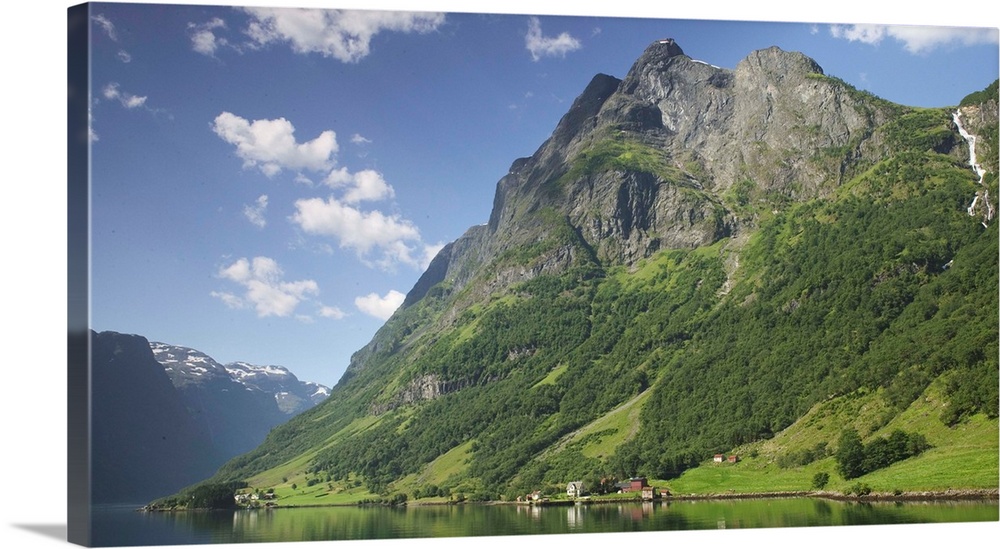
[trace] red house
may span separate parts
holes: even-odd
[[[649,487],[646,477],[638,477],[630,479],[631,491],[640,491],[644,488]]]
[[[638,492],[648,487],[648,483],[646,477],[634,477],[624,482],[620,482],[615,485],[622,493],[632,492]]]

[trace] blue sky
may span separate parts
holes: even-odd
[[[891,101],[918,106],[949,106],[998,78],[997,29],[889,26],[823,17],[776,23],[598,16],[312,10],[93,3],[91,87],[92,175],[92,326],[199,349],[219,360],[285,365],[302,378],[333,386],[348,365],[351,354],[365,344],[410,289],[435,251],[471,226],[488,221],[495,184],[516,158],[532,154],[596,72],[622,77],[651,41],[670,36],[693,58],[730,69],[751,51],[775,45],[810,55],[830,74]]]

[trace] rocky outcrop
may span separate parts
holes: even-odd
[[[387,402],[378,402],[371,405],[370,410],[373,415],[380,415],[405,405],[421,401],[434,399],[446,394],[454,392],[474,384],[474,380],[444,380],[435,374],[427,374],[412,380],[407,386],[397,393]]]
[[[583,238],[594,246],[598,258],[613,264],[632,264],[663,249],[690,248],[709,244],[732,233],[732,223],[723,206],[696,187],[680,185],[664,181],[651,173],[614,171],[601,173],[581,180],[568,192],[573,207],[569,213],[572,223],[579,228]]]

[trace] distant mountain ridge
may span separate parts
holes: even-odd
[[[293,415],[301,412],[323,401],[329,394],[329,388],[318,383],[301,381],[285,367],[273,365],[256,365],[240,361],[223,365],[201,352],[190,348],[157,342],[149,342],[157,361],[161,363],[175,385],[179,388],[194,383],[204,383],[213,378],[228,379],[243,386],[249,392],[257,391],[273,396],[279,411],[284,414]]]
[[[299,413],[325,400],[329,395],[329,388],[318,383],[301,381],[286,368],[281,366],[267,365],[263,366],[242,362],[233,362],[225,365],[226,369],[233,378],[250,387],[254,387],[274,395],[279,408],[283,413],[290,414]]]
[[[320,384],[300,382],[287,368],[240,363],[224,366],[196,349],[148,341],[142,336],[107,332],[91,333],[93,345],[92,368],[94,379],[94,502],[137,502],[164,495],[209,476],[225,461],[257,446],[271,429],[323,400],[328,390]]]

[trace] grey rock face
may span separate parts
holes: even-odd
[[[861,142],[886,116],[836,80],[826,77],[818,64],[800,53],[786,52],[774,47],[751,53],[732,70],[715,67],[679,54],[663,56],[659,45],[653,45],[643,54],[623,82],[618,94],[610,100],[600,115],[602,126],[634,126],[635,122],[629,120],[633,112],[658,110],[661,114],[659,128],[644,122],[649,143],[659,145],[668,156],[681,162],[692,161],[703,170],[704,176],[698,178],[706,188],[721,193],[744,179],[751,179],[764,190],[793,191],[815,196],[830,175],[824,167],[811,161],[813,151],[850,146],[853,140]]]
[[[416,402],[433,399],[446,394],[454,392],[471,385],[471,380],[442,380],[439,376],[431,374],[421,376],[413,380],[389,402],[373,404],[371,408],[372,413],[378,415],[399,407]]]
[[[845,179],[844,166],[876,162],[884,152],[875,129],[892,115],[894,105],[858,91],[825,73],[815,61],[800,53],[771,48],[752,52],[731,71],[691,58],[671,39],[651,43],[622,80],[603,74],[596,75],[533,156],[516,160],[497,184],[489,223],[472,229],[443,249],[409,294],[401,311],[421,301],[436,284],[444,283],[451,294],[463,296],[438,318],[444,324],[457,317],[462,308],[541,274],[557,274],[585,260],[629,266],[661,250],[699,247],[733,236],[733,243],[744,242],[740,227],[752,227],[758,211],[830,193]],[[346,377],[362,368],[374,353],[397,348],[393,330],[388,326],[352,358]],[[738,202],[732,197],[735,188],[746,194]]]
[[[689,248],[710,244],[729,234],[732,229],[721,204],[707,199],[705,194],[694,189],[663,182],[654,175],[640,172],[616,172],[603,173],[580,181],[569,193],[573,207],[569,214],[573,224],[579,226],[585,239],[594,246],[598,257],[614,263],[632,264],[662,249]]]
[[[878,155],[878,147],[866,142],[876,126],[888,117],[888,108],[825,74],[816,62],[800,53],[771,48],[751,53],[732,71],[689,58],[672,39],[651,43],[622,81],[606,75],[595,77],[556,127],[551,137],[530,157],[517,160],[498,183],[489,228],[489,237],[475,253],[478,262],[539,239],[537,213],[547,208],[565,216],[603,262],[631,264],[662,249],[698,247],[735,234],[742,221],[729,209],[725,194],[736,184],[748,185],[759,194],[776,193],[796,200],[821,195],[839,185],[839,165],[846,156]],[[573,176],[581,157],[610,142],[627,144],[654,159],[655,166],[628,166],[627,151],[594,171]],[[519,277],[503,276],[512,283]]]

